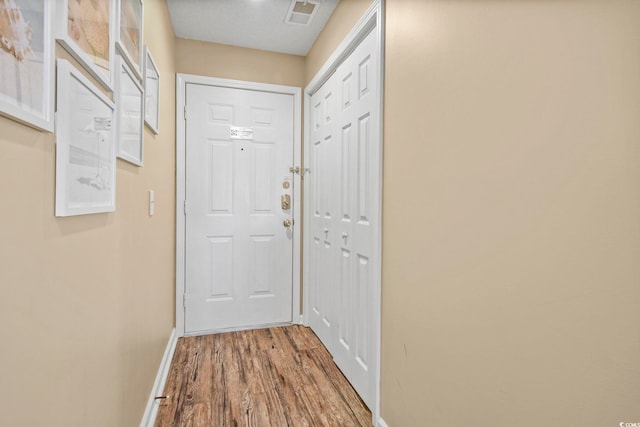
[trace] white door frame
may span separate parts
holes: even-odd
[[[371,409],[375,426],[385,425],[380,415],[380,381],[381,329],[381,294],[382,264],[382,173],[383,127],[384,63],[384,9],[383,0],[375,0],[367,11],[321,68],[304,90],[304,123],[305,137],[304,141],[305,159],[310,159],[311,97],[331,76],[344,61],[372,30],[377,33],[377,50],[379,57],[379,67],[378,78],[374,85],[379,89],[379,112],[380,162],[379,168],[380,172],[376,185],[380,195],[381,204],[377,207],[380,220],[378,226],[378,236],[374,251],[377,255],[378,265],[372,268],[372,283],[374,298],[372,334],[371,338],[374,342],[374,352],[375,360],[374,367],[375,395],[374,399],[375,407]],[[310,240],[306,239],[304,243],[303,263],[304,267],[303,293],[304,297],[304,324],[309,325],[308,315],[310,308],[310,292],[308,288],[309,278],[309,268]],[[310,193],[305,182],[305,206],[310,206],[307,199]],[[305,236],[311,235],[307,229],[309,221],[305,221]],[[307,209],[305,217],[309,214]]]
[[[301,89],[296,87],[232,80],[179,73],[176,76],[176,249],[176,333],[178,337],[185,336],[185,309],[184,304],[185,284],[185,263],[186,249],[185,242],[186,236],[185,232],[186,164],[185,150],[186,146],[185,126],[186,110],[186,84],[197,84],[291,95],[294,99],[294,109],[293,113],[294,135],[293,147],[294,157],[292,167],[301,165]],[[300,175],[292,174],[294,185],[293,199],[294,223],[293,232],[292,323],[303,323],[300,314],[300,264],[301,201],[301,184]]]

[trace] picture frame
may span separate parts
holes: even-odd
[[[114,94],[114,99],[116,107],[116,123],[118,143],[118,157],[135,165],[143,167],[144,137],[143,133],[144,127],[144,106],[145,102],[144,91],[140,83],[129,67],[121,56],[117,54],[116,59],[116,76]]]
[[[118,0],[118,24],[116,48],[140,81],[142,77],[144,63],[143,60],[144,55],[143,32],[144,12],[142,0]]]
[[[157,135],[159,132],[159,105],[160,85],[159,87],[160,75],[158,69],[149,49],[145,46],[144,86],[145,98],[145,122],[151,131]]]
[[[49,1],[16,0],[0,4],[0,86],[0,114],[14,120],[37,129],[49,132],[54,132],[55,76],[55,43],[52,30],[55,2]]]
[[[114,211],[116,199],[116,160],[115,105],[111,100],[74,66],[64,59],[57,59],[57,75],[56,160],[56,197],[55,215],[61,217]]]
[[[97,2],[77,0],[57,0],[56,21],[58,25],[56,32],[56,37],[61,46],[75,58],[102,86],[111,92],[113,81],[113,65],[115,49],[117,14],[117,0],[102,0]]]

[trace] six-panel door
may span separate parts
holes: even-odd
[[[283,194],[293,198],[293,180],[289,169],[293,164],[293,95],[188,83],[186,91],[186,239],[185,332],[190,333],[290,322],[292,318],[292,229],[284,225],[285,220],[293,218],[293,202],[287,207],[282,205]]]
[[[380,174],[380,145],[378,108],[379,104],[378,91],[375,86],[377,69],[376,35],[373,30],[311,98],[309,156],[305,163],[312,169],[308,179],[307,215],[310,244],[308,258],[310,303],[309,324],[332,354],[337,364],[365,402],[372,408],[375,391],[373,324],[374,290],[372,268],[379,264],[376,246],[378,240],[380,196],[378,182]]]

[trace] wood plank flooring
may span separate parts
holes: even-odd
[[[162,400],[156,421],[156,427],[176,426],[257,427],[351,426],[372,427],[371,413],[334,363],[331,356],[310,328],[294,325],[290,326],[183,338],[179,338],[165,389],[166,399]]]

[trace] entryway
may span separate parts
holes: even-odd
[[[374,414],[374,420],[379,420],[380,378],[382,120],[382,20],[380,3],[375,3],[305,90],[305,164],[301,165],[300,117],[300,89],[178,74],[178,102],[177,201],[185,201],[184,212],[178,207],[176,322],[177,336],[194,335],[294,323],[309,325],[332,355],[333,359]],[[300,231],[304,226],[304,311],[300,317]],[[300,219],[300,185],[305,184],[305,224]],[[292,140],[292,151],[279,147],[277,140]],[[288,123],[285,111],[294,111]]]
[[[178,200],[183,200],[183,209],[178,210],[178,241],[177,330],[180,335],[194,335],[299,322],[299,262],[293,262],[299,259],[299,181],[291,170],[300,156],[300,88],[253,83],[178,74],[179,97],[184,109],[179,109],[178,176]]]

